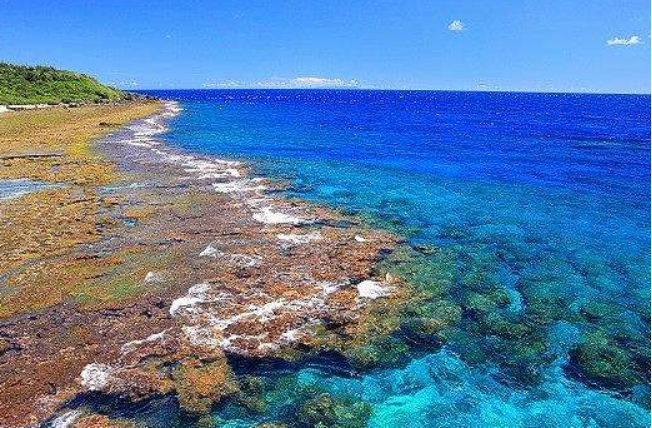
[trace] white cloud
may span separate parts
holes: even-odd
[[[354,79],[349,80],[345,80],[338,78],[330,79],[332,78],[310,77],[297,77],[299,78],[292,79],[292,83],[298,86],[303,86],[310,87],[315,86],[322,87],[320,86],[341,87],[354,87],[359,86],[359,82]]]
[[[500,90],[500,87],[496,84],[489,83],[483,82],[477,82],[474,86],[475,89],[479,91],[496,91]]]
[[[626,46],[637,45],[643,42],[642,41],[639,35],[634,35],[628,38],[624,37],[625,38],[613,37],[605,42],[609,46]]]
[[[207,89],[224,88],[240,88],[244,86],[242,83],[234,80],[224,80],[220,81],[208,81],[202,84],[202,87]]]
[[[107,82],[107,85],[123,89],[135,89],[139,87],[140,86],[138,82],[134,79],[124,79],[120,80],[115,80]]]
[[[278,88],[282,89],[297,88],[354,88],[361,87],[361,83],[355,79],[329,78],[313,76],[304,76],[292,78],[273,78],[251,81],[223,80],[216,81],[214,80],[209,80],[203,83],[202,87],[206,88],[223,89],[252,88]]]
[[[447,28],[451,31],[455,32],[459,32],[464,31],[465,27],[465,24],[460,20],[454,20],[448,24]]]
[[[286,78],[275,78],[256,81],[251,84],[255,87],[272,88],[345,88],[360,87],[360,81],[353,79],[347,80],[339,78],[330,78],[311,76],[306,77]]]

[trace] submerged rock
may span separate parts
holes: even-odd
[[[362,428],[366,427],[367,421],[371,415],[372,410],[370,405],[361,401],[356,401],[343,397],[334,397],[328,394],[324,393],[318,395],[304,403],[298,410],[295,426],[299,428],[325,427],[342,428]]]
[[[571,375],[585,376],[588,381],[608,388],[617,389],[630,388],[641,383],[650,382],[641,373],[646,369],[639,366],[639,362],[635,360],[629,352],[609,340],[608,336],[604,332],[598,331],[584,335],[581,342],[571,350],[568,370]],[[649,374],[649,356],[642,364],[647,364],[647,369]]]

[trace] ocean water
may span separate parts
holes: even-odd
[[[248,161],[258,173],[288,182],[287,196],[311,200],[362,218],[372,226],[390,230],[405,238],[405,244],[381,264],[410,282],[421,297],[401,315],[401,329],[381,343],[373,343],[349,356],[353,376],[310,363],[259,370],[255,363],[242,365],[238,373],[253,385],[239,399],[217,405],[212,418],[218,427],[254,427],[264,422],[283,422],[290,426],[389,427],[650,427],[650,96],[382,91],[239,90],[235,91],[160,91],[153,95],[179,101],[184,111],[172,121],[165,139],[183,150]],[[190,425],[194,422],[171,410],[168,403],[150,408],[144,417],[155,426]]]

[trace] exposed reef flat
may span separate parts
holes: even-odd
[[[0,426],[22,426],[36,423],[47,415],[66,394],[66,386],[74,380],[71,369],[77,358],[75,350],[84,358],[81,344],[83,333],[90,326],[82,324],[75,325],[63,334],[51,337],[43,336],[38,332],[39,324],[55,323],[67,311],[62,307],[79,301],[78,297],[92,276],[111,264],[83,256],[86,247],[101,240],[104,221],[101,211],[108,202],[97,190],[117,178],[117,172],[113,164],[93,153],[91,141],[135,119],[150,115],[162,108],[158,102],[136,102],[118,105],[88,106],[72,109],[63,108],[5,113],[0,119],[0,180],[12,189],[0,203]],[[29,358],[35,349],[45,356],[42,360]],[[40,318],[42,313],[49,313],[49,318]]]
[[[77,397],[98,393],[137,401],[164,394],[175,395],[185,411],[201,414],[224,396],[235,394],[241,387],[227,360],[228,355],[254,360],[265,357],[294,359],[305,352],[344,348],[397,328],[386,315],[403,299],[404,287],[397,279],[375,268],[375,263],[397,244],[393,236],[367,228],[335,212],[276,195],[278,184],[254,177],[246,164],[182,153],[166,146],[156,135],[165,131],[165,121],[179,112],[176,103],[165,103],[160,112],[135,122],[94,144],[92,153],[84,149],[77,160],[100,177],[83,180],[74,176],[75,167],[58,158],[8,159],[14,172],[1,178],[29,178],[68,184],[67,188],[39,192],[1,203],[3,220],[2,293],[0,297],[0,426],[23,426],[37,424],[56,414],[67,426],[88,423],[90,418],[64,409]],[[115,423],[94,415],[92,423],[106,426]],[[52,174],[72,174],[68,180],[57,180]],[[37,208],[43,213],[53,209],[52,215],[34,214]],[[18,226],[25,232],[20,238],[15,234]],[[102,123],[116,123],[111,117]]]

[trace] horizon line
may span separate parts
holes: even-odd
[[[512,90],[481,90],[473,89],[469,90],[461,89],[407,89],[377,88],[355,88],[317,87],[312,88],[306,87],[283,88],[273,87],[266,88],[254,87],[242,87],[238,88],[139,88],[117,88],[126,92],[137,92],[142,91],[146,92],[167,91],[253,91],[343,91],[396,92],[453,92],[476,93],[513,94],[536,94],[559,95],[620,95],[643,96],[651,96],[652,93],[624,92],[583,92],[561,91]]]

